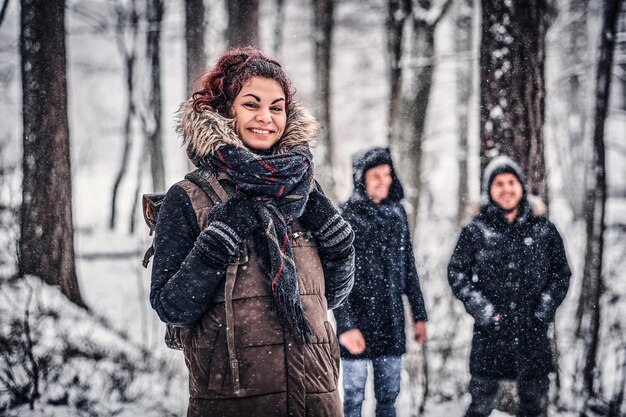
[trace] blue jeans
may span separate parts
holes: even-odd
[[[401,356],[383,356],[372,359],[374,378],[374,389],[376,401],[376,417],[396,417],[395,402],[400,390],[401,362]],[[370,360],[364,359],[342,359],[344,396],[343,406],[344,410],[344,417],[360,417],[362,405],[365,397],[365,387],[367,379],[367,365]]]

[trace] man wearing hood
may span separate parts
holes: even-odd
[[[488,416],[494,408],[501,379],[516,379],[519,399],[518,416],[527,417],[545,415],[549,385],[548,375],[554,368],[548,333],[549,324],[553,322],[556,310],[565,297],[569,285],[570,271],[561,237],[553,224],[546,218],[539,215],[530,205],[521,170],[517,164],[507,157],[499,156],[491,161],[486,168],[483,179],[483,201],[480,212],[462,231],[448,266],[448,279],[453,292],[463,303],[467,311],[474,319],[474,328],[470,362],[471,379],[468,387],[472,400],[465,417]]]
[[[401,357],[405,352],[404,313],[402,295],[407,295],[414,321],[415,340],[420,343],[425,342],[427,317],[417,274],[406,213],[400,202],[405,195],[394,170],[390,152],[387,148],[374,148],[353,156],[354,191],[348,201],[340,205],[343,217],[350,223],[355,235],[355,281],[353,289],[344,305],[334,310],[339,338],[343,368],[344,398],[344,413],[346,417],[360,416],[367,376],[368,361],[372,361],[374,376],[374,387],[376,402],[376,416],[395,416],[395,402],[400,389]]]

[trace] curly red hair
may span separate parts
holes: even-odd
[[[231,117],[231,110],[234,100],[244,85],[251,77],[258,76],[273,79],[280,84],[285,95],[286,102],[290,103],[293,95],[291,81],[282,67],[278,62],[267,57],[254,47],[242,47],[228,50],[221,55],[214,66],[206,71],[201,78],[201,89],[193,94],[193,107],[196,112],[201,112],[204,106],[208,106],[224,117]]]

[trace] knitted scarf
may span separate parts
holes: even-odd
[[[258,155],[238,146],[226,145],[208,154],[207,158],[213,166],[227,173],[241,191],[254,198],[255,210],[262,226],[261,243],[256,246],[264,262],[267,275],[270,280],[274,304],[281,318],[285,318],[291,323],[297,334],[302,335],[308,344],[310,339],[310,328],[305,318],[301,302],[295,264],[289,238],[287,226],[292,220],[301,216],[304,211],[313,177],[313,168],[312,157],[308,144],[302,144],[292,148],[287,152],[280,154]]]

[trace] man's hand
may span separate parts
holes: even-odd
[[[425,321],[417,321],[416,323],[415,321],[414,331],[415,329],[414,339],[417,343],[421,344],[425,342],[427,338],[426,323]]]
[[[353,355],[357,355],[362,353],[365,349],[365,341],[361,332],[357,329],[352,329],[339,335],[339,343],[343,346]]]

